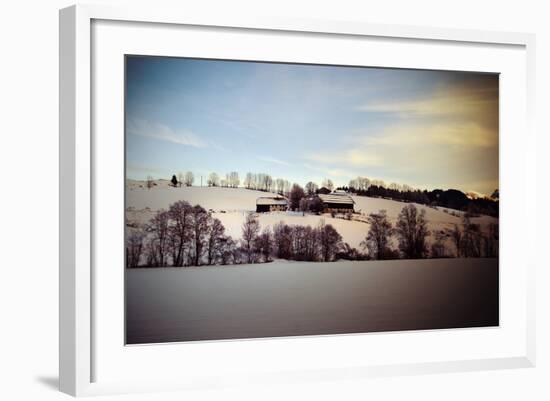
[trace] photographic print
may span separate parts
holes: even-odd
[[[126,345],[136,344],[418,330],[499,326],[499,75],[487,73],[381,68],[127,55],[125,59],[125,253]]]

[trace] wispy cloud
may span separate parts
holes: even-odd
[[[430,188],[455,186],[459,188],[471,188],[481,192],[487,192],[498,187],[498,134],[473,122],[462,122],[454,124],[443,125],[423,123],[413,124],[393,124],[366,135],[358,135],[352,150],[343,148],[307,156],[305,168],[315,168],[323,171],[328,175],[336,177],[349,170],[355,171],[372,178],[395,177],[407,184]]]
[[[317,165],[313,165],[308,163],[304,163],[303,166],[304,168],[320,173],[327,178],[349,178],[354,177],[354,172],[345,169],[339,168],[335,168],[325,167]]]
[[[450,122],[465,121],[475,122],[480,125],[493,130],[498,129],[498,87],[494,81],[474,77],[463,81],[440,85],[432,92],[413,99],[394,99],[393,101],[371,102],[357,106],[356,111],[375,113],[388,113],[402,119],[409,119],[437,121],[446,123]]]
[[[164,141],[171,142],[176,144],[201,148],[207,147],[207,143],[191,132],[187,130],[175,130],[165,125],[157,123],[153,123],[142,119],[130,119],[127,124],[126,130],[129,135],[139,136]]]
[[[127,178],[141,179],[147,176],[151,175],[155,177],[166,176],[168,173],[165,168],[160,167],[160,166],[131,162],[128,161],[126,165],[126,170]]]
[[[267,156],[258,156],[257,159],[262,161],[279,165],[286,166],[291,166],[292,164],[283,160]]]
[[[375,151],[375,147],[383,146],[392,147],[406,147],[409,149],[419,147],[433,147],[448,146],[461,147],[470,149],[477,148],[489,148],[498,146],[498,134],[492,131],[475,122],[469,121],[463,121],[459,122],[443,124],[433,123],[401,124],[396,124],[390,125],[380,132],[372,134],[360,141],[360,144]]]
[[[323,153],[318,153],[306,155],[304,159],[308,161],[324,165],[345,165],[359,167],[381,166],[384,162],[383,158],[376,154],[369,152],[365,152],[361,149],[357,149],[345,150],[340,152],[334,151]]]

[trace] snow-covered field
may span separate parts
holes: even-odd
[[[498,259],[465,259],[440,259],[355,262],[340,261],[331,263],[277,261],[267,264],[170,268],[126,269],[127,344],[286,336],[468,327],[494,326],[499,324],[498,303]]]
[[[226,233],[237,239],[241,237],[241,228],[247,213],[255,210],[257,197],[271,196],[269,193],[241,188],[199,187],[186,187],[176,188],[170,187],[167,180],[158,180],[153,188],[147,189],[144,183],[139,181],[128,181],[126,195],[127,219],[132,222],[143,224],[147,222],[157,210],[166,209],[173,203],[182,199],[193,205],[198,204],[208,210],[212,211],[214,217],[220,219],[226,229]],[[399,212],[407,204],[398,201],[376,198],[354,196],[355,206],[355,211],[361,213],[353,215],[353,221],[346,220],[341,216],[332,217],[328,214],[320,216],[293,212],[283,212],[261,213],[257,214],[262,227],[271,226],[281,221],[294,225],[299,224],[317,226],[322,218],[328,224],[332,224],[342,236],[344,241],[353,247],[360,248],[360,244],[367,234],[370,226],[364,222],[369,213],[386,210],[391,223],[396,223]],[[462,212],[447,210],[456,214],[445,213],[444,208],[432,208],[417,204],[418,209],[425,209],[430,231],[435,231],[450,228],[455,224],[460,224]],[[472,218],[472,222],[481,224],[482,230],[486,231],[489,223],[497,223],[498,219],[488,216]]]

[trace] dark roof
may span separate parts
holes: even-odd
[[[323,195],[325,194],[320,194],[319,197],[322,201],[323,203],[336,204],[355,204],[354,200],[350,196],[346,194],[342,194],[338,193],[339,194],[330,193],[332,194]]]

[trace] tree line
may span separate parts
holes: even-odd
[[[127,227],[126,250],[126,261],[127,267],[145,266],[149,267],[182,266],[223,263],[232,258],[235,246],[234,242],[231,237],[225,234],[225,228],[219,219],[215,218],[200,205],[191,206],[187,201],[177,201],[166,210],[159,210],[144,227]]]
[[[159,210],[143,228],[129,227],[126,240],[126,267],[148,267],[220,265],[270,262],[273,257],[290,260],[328,262],[340,259],[349,260],[359,260],[410,259],[452,257],[498,257],[498,224],[490,224],[488,232],[483,232],[480,225],[472,222],[468,215],[464,215],[461,223],[440,231],[430,233],[424,209],[419,211],[413,203],[403,207],[394,226],[389,220],[385,210],[369,214],[367,221],[370,226],[366,236],[360,244],[363,251],[353,248],[343,241],[342,237],[333,226],[322,219],[317,227],[305,225],[289,225],[281,221],[272,227],[261,227],[258,218],[252,213],[248,213],[242,227],[242,238],[236,241],[225,233],[225,226],[199,205],[191,206],[187,201],[177,201],[166,210]],[[435,239],[429,248],[427,238],[432,233]],[[455,249],[449,250],[446,244],[450,242]]]
[[[272,230],[268,225],[262,230],[258,218],[252,213],[248,213],[242,227],[242,237],[240,241],[236,241],[226,234],[222,223],[199,205],[191,206],[187,201],[178,201],[171,205],[168,210],[159,210],[144,227],[128,227],[126,242],[126,267],[172,267],[269,262],[275,257],[293,260],[330,262],[334,260],[343,245],[341,236],[332,225],[321,222],[318,227],[295,225],[288,225],[282,222],[275,225]]]
[[[289,196],[293,186],[303,187],[282,178],[274,178],[270,175],[266,173],[256,173],[248,172],[242,182],[243,187],[247,189],[276,193],[282,196]],[[208,187],[222,187],[237,188],[241,183],[238,172],[233,171],[226,174],[224,178],[219,175],[216,172],[212,172],[208,175],[206,183]],[[190,171],[173,174],[170,183],[173,187],[192,186],[195,180],[195,175]],[[321,187],[311,181],[306,184],[304,192],[308,195],[313,195],[317,193],[319,189],[324,187],[331,191],[335,188],[334,183],[329,179],[323,179]],[[150,189],[155,185],[154,180],[152,176],[148,176],[146,180],[146,187]]]
[[[431,234],[428,228],[428,222],[423,209],[419,212],[415,205],[409,204],[402,209],[394,227],[389,220],[385,210],[369,214],[367,221],[370,225],[367,236],[361,244],[363,248],[368,250],[369,257],[373,259],[395,259],[399,258],[410,259],[452,257],[498,257],[499,225],[492,222],[489,226],[489,233],[483,233],[480,224],[473,223],[468,215],[464,214],[461,225],[455,223],[453,228],[441,230],[433,233],[435,239],[428,248],[427,237]],[[452,242],[455,249],[452,254],[448,251],[446,243]],[[397,249],[392,247],[393,237],[397,239]]]
[[[471,199],[461,191],[454,189],[443,190],[437,189],[431,191],[415,189],[407,185],[400,185],[396,183],[387,184],[380,180],[371,180],[365,177],[358,177],[350,181],[348,186],[344,186],[336,188],[361,196],[378,197],[407,202],[411,202],[431,206],[439,206],[468,212],[471,215],[483,214],[495,217],[498,217],[499,213],[498,190],[494,191],[490,198],[479,198]]]
[[[461,191],[454,189],[443,190],[438,188],[432,191],[415,189],[410,186],[394,183],[386,184],[383,180],[370,179],[366,177],[357,177],[349,182],[348,186],[342,186],[335,188],[360,196],[384,198],[406,202],[412,202],[433,207],[437,206],[469,212],[471,216],[483,214],[495,217],[499,216],[498,188],[490,197],[471,199]],[[323,179],[321,186],[311,181],[307,183],[304,188],[297,184],[281,178],[273,178],[270,174],[248,172],[242,183],[245,189],[249,189],[276,193],[291,199],[291,210],[301,210],[300,202],[306,195],[310,197],[318,193],[323,187],[331,191],[336,187],[330,179]],[[233,171],[226,174],[224,179],[214,172],[209,174],[206,184],[210,187],[218,187],[237,188],[241,183],[238,172]],[[172,176],[171,183],[173,187],[192,186],[194,182],[194,175],[191,171]],[[147,188],[151,188],[155,185],[153,178],[149,176],[146,181]]]

